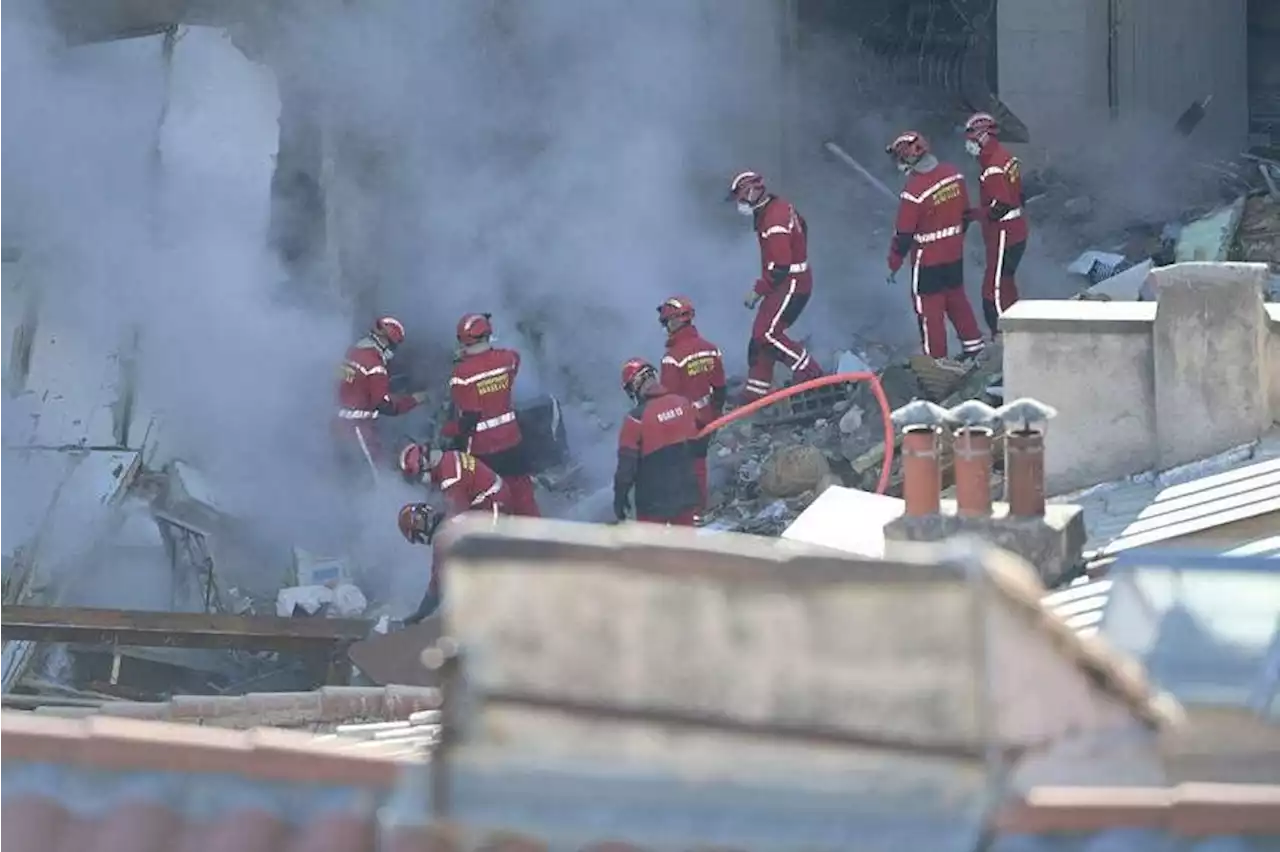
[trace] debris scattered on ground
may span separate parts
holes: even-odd
[[[1240,225],[1246,199],[1242,196],[1232,203],[1216,210],[1208,215],[1188,223],[1182,228],[1176,244],[1175,262],[1205,261],[1217,262],[1226,261]]]
[[[837,484],[874,492],[880,478],[885,449],[883,416],[870,387],[860,384],[843,386],[842,393],[819,414],[787,411],[790,421],[758,416],[723,428],[714,439],[710,458],[712,491],[703,528],[715,531],[733,531],[765,536],[779,536],[827,487]],[[936,400],[949,407],[974,397],[999,402],[991,393],[1001,393],[999,346],[992,346],[989,355],[968,366],[947,361],[940,366],[931,359],[917,358],[889,365],[877,373],[892,409],[937,390],[942,391]],[[888,489],[891,494],[900,493],[901,479],[896,460]]]

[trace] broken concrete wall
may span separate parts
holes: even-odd
[[[1260,296],[1269,272],[1264,264],[1187,263],[1154,270],[1157,303],[1021,302],[1005,316],[1004,378],[1006,397],[1034,396],[1055,406],[1061,413],[1049,429],[1046,447],[1047,488],[1054,494],[1156,468],[1164,468],[1211,455],[1259,438],[1280,415],[1280,342],[1280,325],[1274,323]]]

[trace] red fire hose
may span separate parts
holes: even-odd
[[[874,373],[858,371],[823,376],[772,392],[766,396],[725,414],[701,430],[698,437],[704,437],[725,426],[775,403],[812,389],[850,382],[868,382],[881,410],[884,430],[885,450],[880,477],[876,490],[877,494],[885,494],[888,486],[894,455],[894,431],[889,403],[879,379]]]

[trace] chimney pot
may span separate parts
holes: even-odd
[[[1005,498],[1009,505],[1009,512],[1011,517],[1043,517],[1045,510],[1044,439],[1048,421],[1058,414],[1055,408],[1032,398],[1020,398],[1001,407],[997,412],[1005,426]]]
[[[991,513],[991,488],[993,429],[987,426],[962,426],[954,431],[952,444],[957,506],[957,515],[964,517],[988,517]]]
[[[906,516],[921,517],[940,514],[941,478],[939,428],[933,425],[910,425],[903,429],[902,443],[903,487]]]
[[[1006,434],[1005,447],[1005,489],[1010,515],[1014,517],[1042,517],[1045,511],[1044,478],[1044,433],[1039,431],[1026,429]]]

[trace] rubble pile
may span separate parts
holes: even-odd
[[[778,537],[828,486],[839,485],[875,492],[880,475],[885,451],[883,417],[878,403],[868,385],[845,386],[816,400],[799,395],[800,404],[779,403],[754,416],[719,430],[711,446],[711,492],[703,528]],[[969,368],[952,362],[921,358],[892,364],[877,372],[891,409],[917,398],[930,398],[950,407],[974,397],[1000,402],[999,369],[999,346]],[[901,474],[895,459],[888,490],[890,494],[901,494]]]

